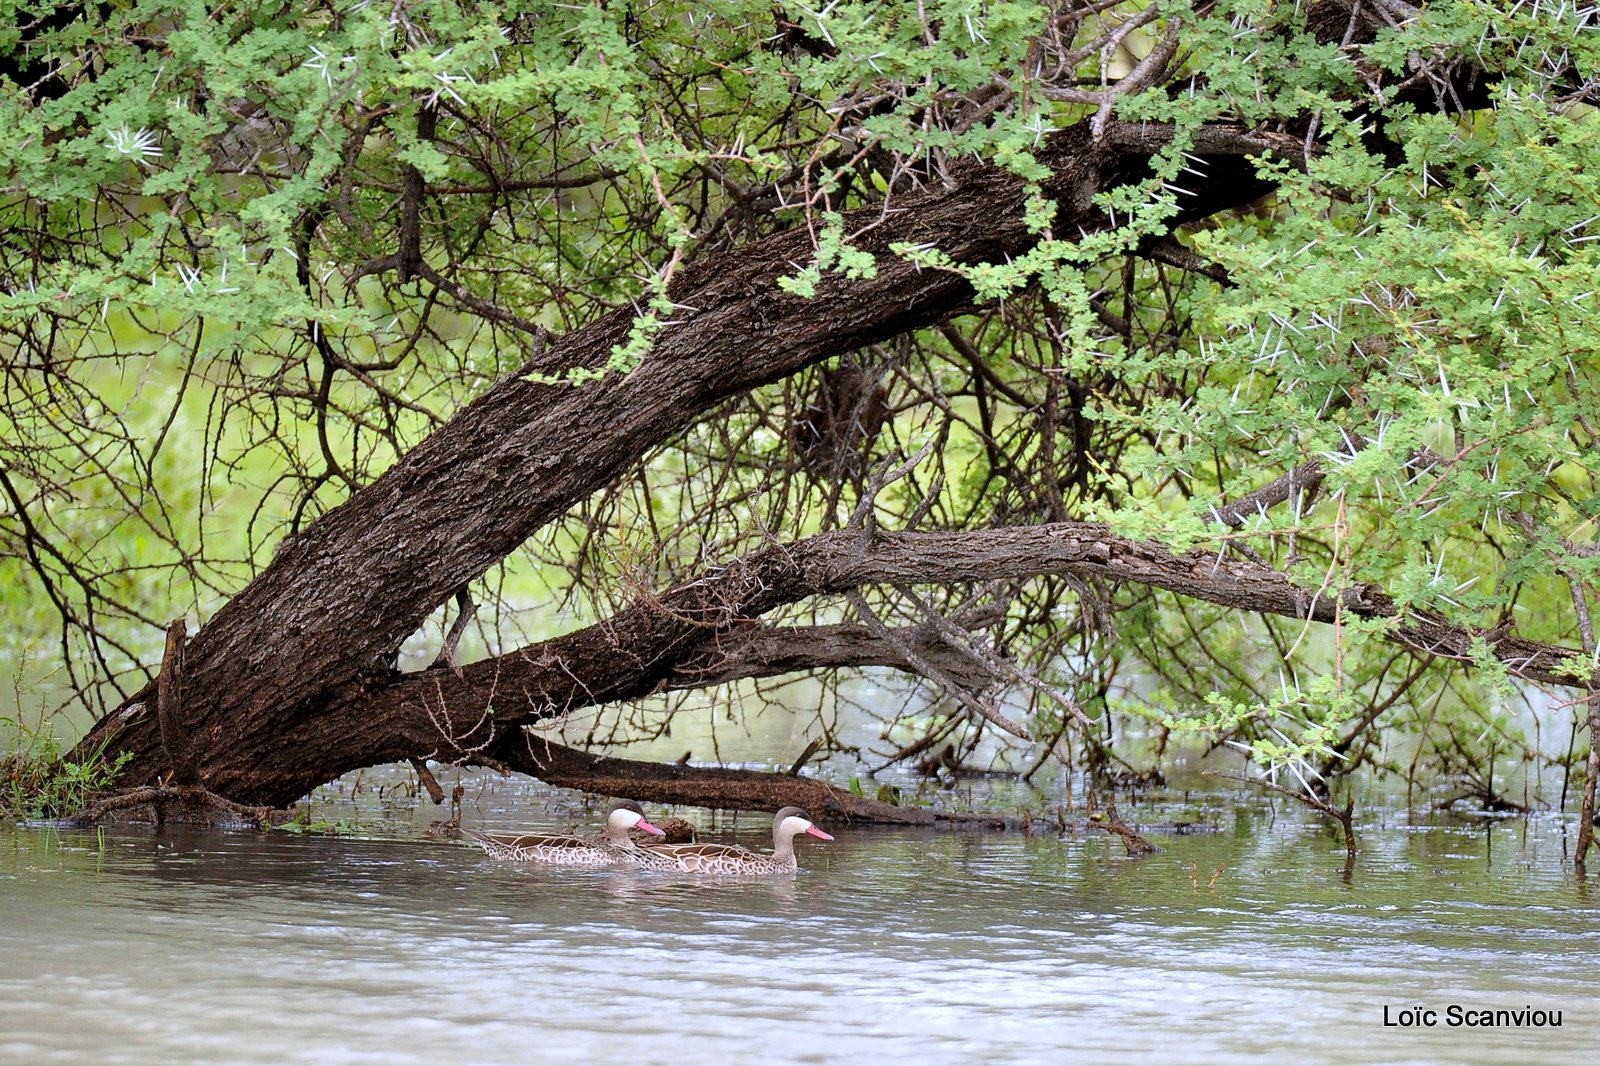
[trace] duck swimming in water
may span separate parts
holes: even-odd
[[[792,872],[797,868],[794,846],[795,836],[805,834],[832,841],[833,837],[815,826],[805,811],[797,807],[785,807],[776,813],[773,824],[774,849],[771,855],[763,855],[738,846],[709,843],[652,845],[636,849],[625,856],[646,869],[720,876],[763,876]]]
[[[514,861],[562,865],[601,866],[627,862],[631,854],[641,849],[629,838],[629,830],[637,828],[656,836],[664,836],[664,832],[646,820],[640,806],[629,799],[612,802],[607,815],[605,836],[595,839],[564,835],[488,833],[462,829],[462,835],[478,844],[493,858]]]

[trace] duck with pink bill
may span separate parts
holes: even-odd
[[[640,850],[629,836],[630,829],[637,828],[655,836],[664,836],[663,831],[646,820],[638,804],[630,800],[615,800],[608,810],[605,835],[596,839],[565,835],[485,832],[462,830],[462,835],[480,845],[493,858],[512,861],[561,865],[602,866],[628,862],[631,854]]]
[[[646,869],[718,876],[764,876],[794,872],[797,868],[794,840],[797,836],[808,835],[831,841],[833,837],[814,825],[805,811],[797,807],[785,807],[776,813],[773,824],[774,850],[769,856],[737,846],[711,843],[649,845],[632,851],[627,857]]]

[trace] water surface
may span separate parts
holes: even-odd
[[[800,875],[775,882],[702,882],[640,871],[551,869],[494,863],[473,849],[428,840],[405,802],[358,808],[369,838],[174,830],[104,834],[0,826],[0,1063],[679,1063],[686,1062],[1063,1063],[1544,1063],[1590,1061],[1600,1029],[1600,898],[1565,865],[1563,819],[1412,825],[1402,811],[1369,818],[1356,877],[1346,885],[1338,839],[1294,811],[1242,800],[1219,816],[1220,832],[1162,838],[1166,853],[1134,862],[1105,837],[854,830],[804,851]],[[1562,1010],[1562,1029],[1385,1029],[1383,1008],[1451,1005]],[[468,815],[483,824],[557,828],[585,816],[532,784],[500,789]],[[759,845],[764,816],[739,819],[736,838]]]

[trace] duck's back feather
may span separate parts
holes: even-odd
[[[627,856],[646,869],[728,876],[760,876],[793,871],[797,868],[792,860],[786,864],[772,858],[738,846],[710,843],[659,845],[641,848]]]
[[[504,860],[562,865],[600,866],[627,861],[627,851],[605,841],[568,836],[526,833],[487,833],[462,829],[462,835],[480,845],[491,857]]]

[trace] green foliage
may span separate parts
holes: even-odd
[[[1317,503],[1265,511],[1245,525],[1247,544],[1326,596],[1360,583],[1377,584],[1407,610],[1488,628],[1513,619],[1524,636],[1577,643],[1568,574],[1593,588],[1597,475],[1594,413],[1600,393],[1600,317],[1595,314],[1600,228],[1600,130],[1589,107],[1557,104],[1543,50],[1593,50],[1593,34],[1571,19],[1468,3],[1425,7],[1416,22],[1384,32],[1364,56],[1397,72],[1414,60],[1419,33],[1443,53],[1487,62],[1499,73],[1487,106],[1460,114],[1419,113],[1410,102],[1369,101],[1335,48],[1237,33],[1240,5],[1224,5],[1195,29],[1208,85],[1183,104],[1203,115],[1233,114],[1255,122],[1316,110],[1325,147],[1304,172],[1273,164],[1280,191],[1263,210],[1219,220],[1194,232],[1191,247],[1229,271],[1231,287],[1194,286],[1176,309],[1191,328],[1163,344],[1109,352],[1124,371],[1186,381],[1188,386],[1133,409],[1104,404],[1096,418],[1135,421],[1154,446],[1127,454],[1096,513],[1127,534],[1228,554],[1209,509],[1310,460],[1329,473]],[[1289,679],[1274,689],[1230,679],[1228,642],[1261,631],[1258,622],[1201,610],[1219,666],[1196,666],[1192,610],[1145,616],[1158,630],[1149,647],[1171,646],[1208,707],[1167,717],[1167,725],[1233,739],[1271,772],[1326,763],[1355,710],[1352,692],[1373,684],[1392,649],[1347,628],[1336,645],[1292,639],[1293,661],[1244,652]],[[1479,643],[1467,713],[1517,698],[1504,667]],[[1405,156],[1386,160],[1362,136],[1376,114]],[[1130,102],[1129,113],[1174,117],[1173,101],[1149,93]],[[1216,61],[1243,49],[1259,58],[1249,66]],[[1357,702],[1378,706],[1383,696],[1371,689]]]
[[[80,754],[75,760],[67,758],[67,750],[49,719],[30,724],[20,716],[0,718],[0,815],[17,819],[63,819],[82,813],[95,794],[110,788],[130,757],[125,752],[112,756],[103,747]]]
[[[1224,743],[1247,753],[1274,782],[1281,776],[1289,777],[1307,792],[1314,793],[1324,787],[1312,762],[1319,758],[1337,762],[1343,758],[1333,746],[1340,741],[1343,728],[1357,710],[1351,693],[1340,690],[1337,678],[1319,675],[1304,691],[1283,686],[1269,700],[1255,705],[1232,700],[1217,692],[1209,695],[1204,710],[1166,717],[1162,725],[1175,732],[1190,732],[1211,736],[1255,735],[1251,741],[1229,740]]]
[[[331,819],[315,816],[308,810],[302,809],[297,817],[274,826],[277,830],[295,835],[330,836],[358,836],[371,831],[373,826],[352,818]]]
[[[836,212],[826,212],[822,217],[822,227],[818,238],[816,256],[812,263],[793,276],[778,279],[778,288],[808,298],[815,295],[816,285],[824,273],[835,272],[849,279],[869,279],[876,276],[877,266],[871,254],[848,244],[841,217]]]

